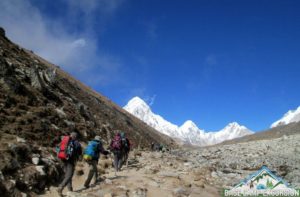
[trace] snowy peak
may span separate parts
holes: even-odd
[[[208,145],[219,143],[223,141],[247,135],[254,133],[245,127],[235,122],[229,124],[223,129],[217,132],[206,132],[198,128],[196,124],[192,120],[187,120],[184,124],[179,127],[166,120],[162,117],[152,112],[151,108],[139,97],[133,97],[124,108],[127,111],[143,121],[150,126],[154,128],[160,132],[174,138],[180,139],[181,141],[195,145],[203,146]]]
[[[178,128],[176,125],[174,125],[161,117],[161,116],[154,114],[150,108],[146,103],[145,101],[138,97],[134,97],[129,101],[127,105],[122,108],[124,109],[138,118],[143,121],[150,126],[154,128],[162,133],[170,136],[171,137],[180,138],[179,133],[176,132]]]
[[[242,127],[236,122],[231,122],[233,123],[230,123],[226,126],[229,127]]]
[[[145,122],[147,122],[148,121],[144,118],[147,118],[149,113],[151,114],[151,110],[149,106],[147,105],[145,101],[138,97],[133,97],[124,108],[126,110],[135,116],[139,118]]]
[[[193,121],[189,120],[185,121],[187,122],[183,122],[185,123],[179,128],[184,129],[190,128],[199,129]]]
[[[124,108],[136,109],[139,108],[137,109],[142,109],[147,110],[151,108],[147,105],[145,101],[138,97],[133,97],[135,98],[132,98]]]
[[[197,135],[198,135],[204,132],[205,131],[198,128],[198,127],[193,121],[189,120],[184,123],[184,124],[179,127],[179,131],[183,137],[183,138],[187,138],[191,139],[187,141],[191,141],[195,140],[190,138],[194,138],[196,136],[197,139]]]
[[[240,125],[236,122],[231,122],[233,123],[230,123],[225,127],[221,130],[215,134],[218,138],[222,138],[226,137],[227,139],[227,140],[235,138],[238,136],[239,137],[243,137],[241,136],[253,134],[253,131],[252,131],[248,129],[244,126]]]
[[[233,123],[229,123],[223,130],[239,130],[248,129],[244,126],[240,125],[236,122],[231,122]]]
[[[286,114],[285,113],[283,117],[272,124],[271,127],[272,128],[283,125],[290,124],[288,123],[296,122],[300,121],[300,106],[295,110],[289,110]]]

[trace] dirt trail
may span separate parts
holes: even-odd
[[[110,166],[111,162],[111,158],[105,159],[101,159],[99,163],[99,167],[104,174],[101,174],[101,181],[87,189],[83,188],[83,184],[87,175],[88,166],[85,163],[79,162],[76,168],[76,173],[81,170],[85,171],[83,175],[74,175],[73,182],[74,192],[68,192],[66,188],[63,192],[64,196],[76,197],[85,196],[94,197],[92,196],[105,197],[119,196],[126,197],[171,197],[175,196],[182,197],[186,196],[193,197],[211,197],[220,196],[219,190],[207,184],[202,180],[196,177],[192,171],[185,168],[186,162],[167,153],[147,152],[142,152],[140,156],[136,156],[135,158],[132,152],[129,158],[128,166],[123,166],[122,171],[118,172],[116,177],[113,170]],[[58,196],[55,187],[51,187],[43,197]],[[108,166],[105,170],[105,173],[103,169]]]

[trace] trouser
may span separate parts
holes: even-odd
[[[71,162],[65,161],[64,164],[64,174],[65,172],[64,178],[60,185],[58,186],[62,188],[63,189],[66,185],[68,189],[70,191],[72,191],[73,190],[72,185],[72,178],[74,173],[75,167],[75,162]]]
[[[129,150],[128,149],[124,149],[126,150],[123,150],[122,155],[122,164],[120,165],[125,165],[128,159]]]
[[[121,167],[122,160],[122,156],[121,151],[117,150],[115,151],[114,152],[114,165],[115,171],[119,171]]]
[[[97,182],[98,176],[97,166],[98,162],[97,160],[93,160],[88,163],[89,165],[89,171],[88,176],[84,184],[85,186],[89,186],[90,183],[94,175],[95,177],[95,183]]]

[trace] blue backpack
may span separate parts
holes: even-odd
[[[98,147],[100,144],[100,142],[96,141],[90,141],[84,152],[84,160],[89,161],[93,159],[97,159],[98,157]]]

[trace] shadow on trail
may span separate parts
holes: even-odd
[[[128,177],[129,176],[117,176],[119,175],[112,177],[106,179],[113,180],[120,179],[124,179]]]

